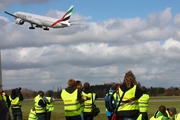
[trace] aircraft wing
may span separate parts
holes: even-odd
[[[38,24],[36,23],[35,23],[23,17],[17,16],[6,11],[4,12],[9,15],[14,17],[15,18],[19,18],[25,21],[26,22],[28,22],[32,24]]]

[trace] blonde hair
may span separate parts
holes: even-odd
[[[127,88],[131,88],[133,85],[137,85],[137,82],[135,77],[132,71],[131,70],[127,72],[124,77],[124,81],[122,81],[126,84]]]

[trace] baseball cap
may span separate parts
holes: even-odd
[[[177,114],[176,108],[174,107],[170,107],[169,110],[170,110],[175,114]]]

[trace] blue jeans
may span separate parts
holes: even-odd
[[[18,117],[18,120],[22,120],[22,113],[21,108],[12,108],[12,112],[13,120],[17,120]]]
[[[36,113],[36,114],[38,118],[38,120],[46,120],[46,113]]]

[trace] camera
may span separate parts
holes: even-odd
[[[21,93],[21,87],[17,88],[16,87],[15,92],[16,96],[19,96]]]

